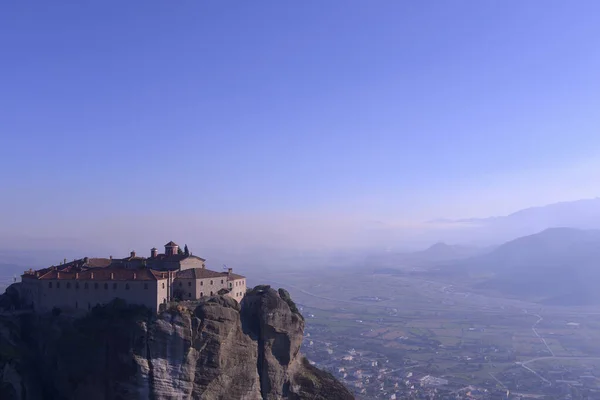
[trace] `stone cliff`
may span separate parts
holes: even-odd
[[[122,399],[205,399],[250,400],[299,399],[344,400],[353,398],[346,388],[329,374],[311,366],[299,351],[303,336],[304,320],[285,290],[276,291],[267,286],[260,286],[250,291],[240,305],[229,297],[215,296],[193,303],[178,303],[157,316],[140,307],[129,306],[119,301],[94,309],[84,317],[60,314],[60,310],[44,315],[18,310],[18,291],[12,286],[0,299],[0,308],[11,309],[0,314],[0,398],[4,400],[55,399],[83,399],[87,400]]]

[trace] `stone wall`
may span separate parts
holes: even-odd
[[[179,264],[179,269],[184,270],[192,268],[205,268],[205,262],[199,259],[194,256],[192,256],[182,260]]]
[[[227,276],[221,276],[223,277],[196,279],[196,291],[199,297],[208,296],[217,294],[219,290],[227,288]]]
[[[179,295],[182,300],[192,300],[207,296],[215,295],[222,289],[230,289],[231,291],[228,295],[238,301],[240,303],[246,292],[246,278],[229,281],[226,275],[223,276],[219,277],[196,279],[175,278],[173,286],[173,292],[175,296]]]
[[[246,293],[247,288],[246,287],[246,279],[244,278],[242,279],[238,279],[229,281],[229,287],[232,291],[228,294],[240,303]]]
[[[75,309],[88,310],[99,304],[106,304],[116,298],[120,298],[131,304],[143,305],[153,310],[157,311],[160,304],[167,300],[166,280],[121,281],[111,280],[78,280],[57,279],[53,280],[34,280],[38,288],[38,298],[35,304],[35,308],[45,312],[55,307],[66,309]]]

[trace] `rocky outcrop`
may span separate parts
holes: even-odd
[[[216,296],[194,303],[177,303],[157,316],[142,307],[129,306],[119,301],[94,309],[82,318],[56,312],[43,315],[15,310],[15,290],[10,291],[11,299],[0,297],[0,306],[12,310],[0,313],[0,398],[9,400],[48,399],[84,399],[89,400],[112,399],[224,399],[264,400],[285,399],[353,399],[352,395],[333,376],[314,367],[300,354],[304,325],[304,320],[286,291],[277,291],[267,286],[259,286],[249,292],[241,304],[226,296]]]

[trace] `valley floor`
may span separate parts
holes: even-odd
[[[261,280],[288,289],[308,319],[304,349],[310,360],[328,369],[366,398],[402,398],[415,391],[455,392],[470,385],[487,391],[484,397],[507,391],[545,398],[551,394],[575,391],[600,394],[600,313],[592,308],[547,307],[538,304],[473,293],[449,283],[399,276],[335,270],[304,271],[273,272]],[[440,380],[422,379],[429,375]]]

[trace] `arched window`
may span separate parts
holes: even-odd
[[[165,288],[165,284],[163,281],[162,286],[163,290]]]
[[[213,280],[211,280],[210,283],[210,285],[213,285]]]
[[[221,284],[225,283],[224,282],[223,278],[221,281]]]
[[[60,282],[57,282],[56,287],[56,288],[60,288]]]
[[[213,291],[212,292],[211,290],[210,295],[213,296]]]
[[[48,287],[51,288],[52,288],[52,282],[49,282]]]
[[[68,290],[71,286],[70,282],[67,282],[66,287]]]
[[[204,296],[203,292],[200,292],[200,297],[203,297]]]
[[[203,281],[202,282],[201,280],[200,285],[203,286]]]
[[[94,283],[94,288],[97,289],[98,289],[99,286],[98,283]]]
[[[108,290],[108,283],[105,283],[104,285],[104,289],[107,290]]]
[[[130,289],[129,283],[126,283],[125,285],[125,289],[128,290]]]
[[[113,289],[115,289],[116,291],[117,287],[117,283],[113,283]]]

